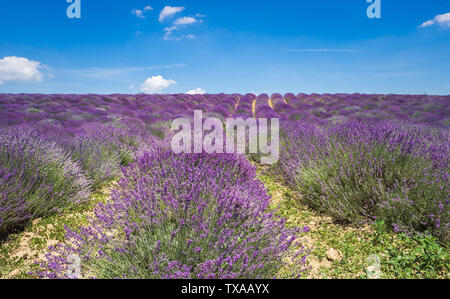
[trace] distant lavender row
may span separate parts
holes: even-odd
[[[340,123],[347,121],[384,120],[393,119],[448,128],[450,124],[450,96],[406,95],[331,94],[301,94],[295,95],[290,93],[283,96],[279,94],[274,94],[270,96],[266,94],[257,95],[251,94],[241,95],[237,94],[197,95],[146,95],[142,94],[136,95],[20,95],[0,94],[0,125],[16,124],[24,122],[60,122],[66,127],[75,127],[92,120],[103,123],[128,124],[132,123],[140,127],[145,127],[149,130],[154,130],[156,125],[178,117],[188,115],[195,109],[224,118],[233,116],[251,117],[275,117],[293,121],[302,120],[321,123],[325,122]]]

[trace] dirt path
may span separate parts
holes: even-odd
[[[316,211],[305,205],[300,203],[300,199],[298,194],[288,187],[281,176],[273,173],[268,167],[262,166],[258,166],[258,177],[264,182],[269,193],[272,197],[274,207],[279,207],[279,211],[280,215],[286,218],[288,226],[309,227],[310,231],[303,234],[300,238],[301,242],[309,248],[313,247],[308,259],[308,265],[310,268],[304,277],[312,279],[319,278],[364,278],[366,274],[365,271],[365,256],[360,254],[357,249],[359,243],[369,240],[372,236],[373,232],[369,226],[360,228],[349,225],[345,225],[334,222],[332,218],[326,215]],[[348,271],[348,267],[354,264],[353,271]]]
[[[49,246],[54,246],[65,242],[66,224],[70,227],[78,227],[88,224],[87,217],[94,217],[95,206],[100,202],[105,202],[110,196],[111,185],[106,187],[92,195],[90,203],[82,208],[43,218],[36,219],[29,224],[24,231],[19,233],[10,235],[7,240],[0,245],[0,279],[23,278],[32,278],[28,273],[31,271],[40,269],[39,262],[43,261],[45,256],[49,251]]]

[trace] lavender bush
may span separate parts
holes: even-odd
[[[176,155],[166,150],[159,150],[145,155],[135,164],[124,170],[123,177],[113,192],[111,202],[98,207],[90,226],[68,231],[68,245],[57,248],[55,252],[48,255],[48,262],[41,264],[46,270],[39,274],[44,277],[59,278],[66,277],[67,257],[74,252],[81,257],[84,277],[113,278],[272,278],[286,262],[290,248],[302,229],[285,229],[285,220],[276,218],[273,213],[267,211],[270,199],[261,183],[255,179],[255,170],[244,157],[224,154],[216,155],[197,154],[193,155]],[[303,266],[307,254],[303,247],[294,257],[299,265]],[[294,276],[298,276],[303,271],[300,266]]]
[[[390,122],[373,124],[354,122],[328,128],[305,124],[286,125],[284,144],[281,153],[281,168],[286,178],[302,195],[303,200],[312,206],[327,212],[339,219],[356,223],[361,223],[371,219],[383,219],[397,231],[416,232],[430,231],[442,239],[448,241],[449,211],[448,188],[449,184],[448,165],[449,159],[448,134],[433,134],[429,129],[417,127],[409,127]]]
[[[88,200],[90,192],[90,182],[84,175],[77,163],[73,162],[68,154],[55,144],[40,138],[38,133],[25,126],[18,126],[5,129],[0,131],[0,235],[6,234],[12,229],[21,224],[26,220],[47,215],[67,207],[80,204]]]
[[[41,137],[57,144],[68,152],[69,152],[73,160],[80,162],[82,168],[92,181],[93,189],[98,189],[115,178],[119,175],[121,166],[126,166],[135,160],[135,154],[142,145],[144,139],[143,134],[136,127],[131,124],[126,128],[116,127],[112,125],[95,122],[87,122],[75,128],[64,128],[60,126],[52,124],[42,124],[34,125],[33,128],[39,133]],[[152,138],[148,135],[147,139]]]

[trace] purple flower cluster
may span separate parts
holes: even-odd
[[[137,124],[141,130],[153,130],[160,124],[187,115],[194,110],[203,110],[204,114],[213,113],[224,118],[232,116],[245,118],[253,116],[253,102],[256,101],[257,117],[275,117],[295,121],[302,120],[320,124],[353,121],[399,120],[445,128],[450,127],[450,105],[449,96],[406,95],[356,94],[295,94],[289,93],[283,96],[279,94],[268,95],[264,94],[257,96],[253,94],[239,95],[240,94],[194,95],[177,94],[173,95],[59,95],[20,95],[0,94],[0,126],[6,125],[35,122],[60,122],[66,127],[76,127],[90,121],[115,124]]]
[[[270,198],[267,194],[262,183],[256,180],[254,167],[242,156],[221,154],[211,155],[202,154],[186,155],[176,155],[164,149],[159,149],[150,154],[144,154],[136,164],[124,169],[123,177],[113,192],[111,202],[104,205],[99,205],[89,227],[83,227],[75,231],[68,230],[68,246],[57,249],[58,254],[49,254],[47,262],[42,265],[46,270],[39,275],[46,277],[61,278],[66,276],[67,254],[77,253],[82,258],[84,275],[88,277],[111,278],[270,278],[275,276],[279,270],[286,262],[286,258],[295,240],[307,228],[289,229],[285,228],[285,220],[277,218],[268,208]],[[297,276],[302,273],[307,251],[302,247],[297,253]]]
[[[294,121],[302,120],[315,123],[324,123],[320,120],[325,120],[335,123],[337,118],[339,122],[346,121],[362,121],[399,120],[406,121],[417,124],[427,124],[436,127],[448,128],[450,124],[450,105],[449,96],[405,95],[384,95],[352,94],[311,94],[309,95],[300,93],[296,96],[292,94],[286,94],[285,99],[291,108],[281,104],[278,108],[275,101],[274,106],[275,111],[282,114],[286,114],[285,118]]]
[[[69,154],[55,144],[39,137],[39,133],[24,125],[7,128],[0,131],[0,235],[4,235],[29,219],[44,216],[70,206],[77,205],[87,201],[90,194],[91,187],[90,182],[85,176],[77,163],[72,161]]]
[[[339,219],[359,223],[365,222],[375,218],[382,219],[393,225],[398,230],[413,232],[421,232],[430,231],[441,239],[448,240],[449,216],[449,157],[448,131],[440,132],[426,126],[410,125],[390,121],[380,122],[349,122],[329,127],[297,122],[284,124],[284,138],[280,164],[281,170],[290,184],[300,192],[307,203],[332,215]]]

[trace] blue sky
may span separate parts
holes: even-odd
[[[279,92],[334,93],[373,93],[450,94],[450,0],[381,0],[381,19],[368,19],[366,11],[369,5],[365,0],[258,0],[163,0],[81,0],[81,19],[69,19],[65,11],[70,4],[63,0],[2,0],[0,12],[0,93],[137,93],[141,92],[182,93],[197,89],[213,93]]]

